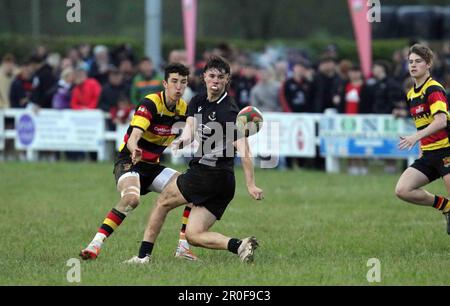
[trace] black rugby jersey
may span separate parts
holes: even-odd
[[[225,92],[218,100],[212,102],[208,101],[206,93],[197,95],[191,101],[188,106],[187,117],[194,117],[198,120],[195,129],[196,138],[199,143],[199,147],[190,164],[201,164],[212,168],[233,171],[236,152],[233,142],[237,139],[236,120],[239,109],[232,97]]]

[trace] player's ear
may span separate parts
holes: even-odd
[[[206,84],[206,72],[203,72],[200,77],[201,82]]]
[[[226,90],[229,90],[231,85],[231,76],[232,75],[228,74],[226,76],[226,84],[225,86]]]

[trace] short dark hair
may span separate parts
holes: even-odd
[[[299,59],[295,61],[294,62],[293,67],[298,66],[302,66],[304,68],[309,69],[311,67],[308,61],[303,59]]]
[[[231,70],[230,65],[223,57],[217,56],[211,56],[208,60],[205,66],[203,71],[204,73],[209,70],[212,69],[216,69],[226,74],[230,74]]]
[[[144,62],[148,62],[152,63],[152,59],[149,57],[145,56],[141,58],[139,62],[139,64],[143,63]]]
[[[356,71],[361,72],[361,69],[359,65],[355,64],[353,65],[349,68],[349,71]]]
[[[44,62],[45,62],[46,58],[45,56],[38,55],[36,54],[32,54],[30,58],[30,62],[34,64],[40,64]]]
[[[375,61],[373,65],[376,66],[374,65],[378,66],[383,67],[383,68],[385,72],[385,73],[389,75],[391,72],[391,67],[389,62],[385,60],[378,60],[376,61]]]
[[[164,70],[164,80],[167,82],[169,78],[171,73],[177,73],[182,76],[189,76],[190,72],[188,67],[180,63],[171,63],[167,65]]]
[[[108,71],[108,75],[117,75],[121,74],[121,73],[117,67],[113,66],[112,66],[110,67],[109,67]]]
[[[434,54],[432,50],[428,47],[424,45],[420,44],[414,44],[409,50],[408,57],[413,53],[418,55],[419,56],[423,59],[424,59],[427,64],[432,64],[433,62]]]
[[[328,62],[332,62],[336,64],[336,61],[334,57],[328,56],[322,56],[319,61],[319,65],[320,64]]]

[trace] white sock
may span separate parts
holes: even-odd
[[[189,249],[190,246],[188,242],[186,241],[188,240],[183,239],[179,239],[179,245],[182,245],[184,248]]]
[[[96,245],[97,247],[101,247],[104,242],[105,239],[107,238],[105,234],[101,233],[97,233],[93,239],[91,243],[92,244]]]

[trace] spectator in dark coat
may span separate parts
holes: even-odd
[[[98,108],[106,112],[110,112],[111,108],[116,107],[120,96],[127,95],[126,87],[123,83],[123,76],[121,72],[116,69],[112,69],[109,73],[108,82],[103,88],[100,97],[99,101]]]
[[[311,88],[311,84],[308,80],[306,76],[307,71],[307,67],[306,63],[299,61],[294,64],[293,71],[293,76],[285,81],[282,85],[280,91],[280,102],[284,112],[310,112],[311,110],[310,92]]]
[[[33,79],[32,102],[42,108],[52,108],[52,99],[56,89],[57,78],[53,74],[53,70],[51,66],[46,63],[46,57],[42,56],[34,55],[31,59],[31,63],[35,72]]]
[[[400,84],[389,75],[389,63],[382,61],[378,61],[374,63],[372,72],[374,79],[368,83],[369,87],[369,102],[370,100],[369,112],[376,114],[392,114],[396,104],[403,100],[404,100],[404,94]]]
[[[232,78],[230,92],[232,92],[235,100],[240,110],[241,109],[249,105],[250,105],[250,97],[251,89],[255,86],[257,82],[256,77],[256,69],[250,65],[245,64],[237,73],[232,75]]]
[[[321,60],[319,64],[318,71],[314,79],[311,93],[312,95],[312,108],[313,112],[322,113],[329,108],[337,108],[333,101],[334,98],[337,94],[340,83],[340,79],[337,73],[336,68],[336,64],[333,58],[327,57]]]
[[[25,108],[30,101],[32,94],[32,82],[33,70],[32,66],[29,62],[24,64],[21,68],[19,73],[14,80],[11,86],[10,95],[11,108]]]

